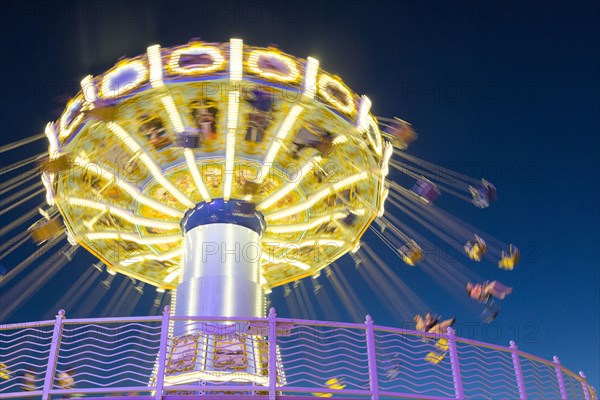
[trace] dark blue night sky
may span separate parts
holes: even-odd
[[[592,386],[600,387],[599,312],[600,287],[599,230],[599,63],[600,15],[598,2],[525,1],[521,2],[474,1],[470,2],[416,1],[236,2],[211,1],[165,2],[70,2],[62,3],[3,0],[0,4],[1,50],[1,145],[41,132],[46,122],[57,118],[68,97],[76,93],[81,77],[106,71],[122,56],[142,54],[148,45],[174,46],[197,36],[208,41],[226,41],[239,36],[248,44],[260,46],[275,44],[287,53],[318,58],[323,68],[342,77],[351,88],[372,98],[375,115],[396,116],[411,122],[420,136],[408,151],[419,157],[473,176],[489,178],[499,190],[499,202],[484,210],[441,198],[438,205],[505,242],[517,243],[522,249],[523,262],[510,273],[488,264],[464,263],[488,279],[498,279],[515,288],[493,326],[474,325],[473,337],[507,346],[510,339],[518,342],[522,350],[548,359],[557,354],[567,368],[585,371]],[[459,303],[416,268],[409,269],[373,239],[371,247],[381,246],[381,255],[428,305],[444,315],[457,315],[463,336],[469,334],[466,323],[477,320],[477,315],[461,310]],[[92,257],[81,253],[18,312],[9,321],[40,320],[92,262]],[[364,302],[377,324],[399,326],[405,322],[392,319],[374,297],[365,292]],[[13,151],[1,161],[3,167],[44,150],[47,143],[39,141],[16,155]],[[360,294],[361,277],[346,258],[339,265],[348,269],[348,280]],[[271,297],[281,316],[286,314],[285,302],[280,289]],[[149,293],[132,313],[147,314],[154,295]],[[27,255],[22,253],[2,260],[8,269]],[[27,210],[0,216],[0,225],[6,224]],[[22,252],[33,251],[33,245],[24,247]]]

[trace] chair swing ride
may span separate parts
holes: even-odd
[[[477,180],[409,155],[407,148],[418,137],[410,124],[398,118],[375,117],[371,112],[371,100],[352,91],[340,78],[321,69],[316,58],[299,59],[274,48],[251,47],[236,38],[227,43],[193,42],[172,48],[149,47],[145,55],[124,59],[102,75],[82,79],[82,91],[72,98],[57,122],[48,123],[45,130],[50,150],[38,164],[46,194],[47,206],[39,208],[43,218],[28,229],[32,239],[40,246],[62,235],[73,245],[85,248],[102,262],[110,276],[123,273],[138,283],[155,286],[159,292],[173,291],[174,315],[193,315],[262,317],[265,312],[265,297],[272,289],[329,271],[329,265],[348,253],[360,261],[368,258],[361,249],[363,234],[370,228],[411,268],[428,262],[422,244],[428,240],[392,215],[403,213],[443,240],[462,247],[467,258],[474,262],[493,261],[502,269],[512,270],[520,259],[518,247],[504,244],[476,230],[437,206],[445,193],[485,209],[498,199],[495,186],[486,180]],[[233,238],[253,256],[232,264],[215,258],[200,262],[196,254],[208,240],[231,244]],[[414,317],[419,331],[443,334],[455,321],[430,315]],[[188,375],[190,380],[212,371],[242,374],[243,367],[232,368],[225,362]],[[425,359],[436,365],[444,358],[448,343],[440,338]],[[486,301],[482,319],[491,323],[499,313],[497,302]],[[389,179],[390,167],[413,182],[407,188]],[[189,327],[175,326],[173,339],[190,335]],[[263,352],[248,340],[239,343],[249,352]],[[343,387],[343,382],[328,380],[328,388]],[[211,296],[225,296],[220,304],[210,301]],[[399,212],[384,213],[385,203]],[[226,345],[212,338],[215,347]],[[238,363],[238,355],[225,356]],[[199,286],[206,289],[199,297]]]

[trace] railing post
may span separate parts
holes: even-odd
[[[519,357],[518,352],[518,347],[514,341],[510,341],[510,346],[515,374],[518,386],[519,394],[519,398],[522,400],[526,400],[527,398],[521,366]]]
[[[48,400],[50,391],[53,387],[60,346],[62,333],[63,321],[65,311],[61,309],[56,316],[52,339],[44,381],[42,397],[42,400]]]
[[[582,385],[584,396],[585,400],[590,400],[590,395],[588,386],[586,376],[582,370],[581,372],[580,370],[579,375],[582,379],[581,383]]]
[[[450,359],[456,398],[459,400],[464,400],[464,394],[461,375],[457,349],[456,342],[455,331],[450,327],[448,327],[447,332],[449,336],[448,344],[449,346]]]
[[[565,388],[563,375],[562,372],[559,358],[556,356],[553,357],[556,373],[556,375],[562,400],[567,400],[566,388]]]
[[[378,376],[377,369],[377,364],[376,353],[375,340],[372,317],[367,314],[365,323],[366,327],[366,338],[368,362],[369,376],[369,380],[371,395],[371,400],[378,400],[379,398]]]
[[[165,306],[163,313],[163,317],[161,327],[161,332],[158,356],[157,370],[156,375],[156,383],[155,400],[161,400],[163,395],[165,368],[167,348],[169,332],[170,316],[170,306]]]
[[[269,387],[269,400],[276,400],[277,375],[277,344],[276,337],[277,333],[276,328],[276,312],[275,308],[270,308],[268,317],[269,329],[269,341],[268,345],[269,357],[268,371]]]

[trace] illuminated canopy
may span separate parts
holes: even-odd
[[[357,247],[360,237],[382,208],[388,155],[374,117],[370,113],[371,101],[354,93],[336,76],[324,72],[314,58],[301,59],[272,48],[249,47],[237,38],[227,43],[193,43],[173,48],[149,47],[146,54],[122,61],[104,74],[82,79],[82,91],[74,97],[57,123],[49,125],[54,153],[68,156],[71,167],[57,173],[46,186],[76,241],[100,258],[113,270],[165,289],[176,287],[183,238],[180,225],[182,216],[197,205],[221,199],[251,201],[264,216],[266,222],[262,267],[265,289],[307,276],[313,276],[331,262]]]

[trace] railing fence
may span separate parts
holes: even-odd
[[[273,308],[267,317],[234,322],[249,329],[243,335],[261,349],[244,355],[245,362],[254,366],[254,372],[246,374],[247,380],[228,380],[227,373],[220,373],[220,379],[208,384],[173,380],[167,367],[174,348],[172,334],[173,324],[188,324],[188,330],[201,324],[233,324],[228,318],[172,317],[168,306],[161,317],[141,317],[82,319],[68,319],[61,309],[55,320],[0,326],[0,398],[36,398],[47,399],[76,394],[81,397],[126,394],[150,397],[160,400],[167,396],[191,394],[210,396],[227,393],[268,395],[269,400],[274,400],[281,395],[329,397],[334,395],[373,399],[418,397],[423,399],[514,398],[524,399],[547,398],[597,400],[596,391],[589,385],[583,372],[576,374],[562,366],[558,357],[548,361],[520,351],[512,340],[508,348],[457,337],[451,327],[445,335],[439,335],[374,325],[369,315],[364,324],[341,323],[278,318]],[[216,358],[220,348],[214,342],[203,351]],[[196,340],[206,340],[211,335],[203,331]]]

